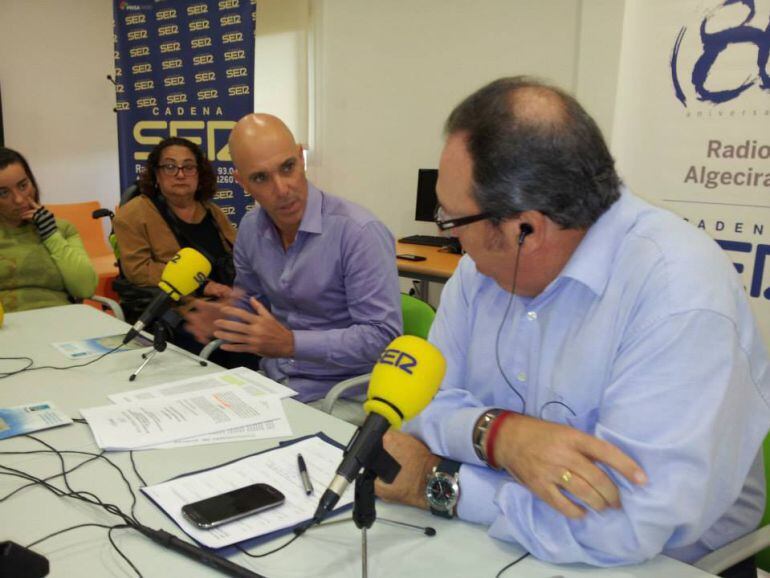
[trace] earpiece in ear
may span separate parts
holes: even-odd
[[[518,240],[518,244],[520,247],[523,243],[526,237],[534,232],[534,228],[528,223],[522,223],[520,227],[520,234]]]

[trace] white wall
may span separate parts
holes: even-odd
[[[107,0],[0,0],[0,84],[2,88],[4,125],[6,146],[17,149],[27,157],[39,183],[44,201],[61,203],[97,199],[106,207],[116,204],[119,186],[114,88],[105,76],[113,72],[112,3]]]
[[[578,36],[576,67],[576,79],[574,87],[574,94],[596,121],[608,142],[612,143],[620,71],[621,51],[623,42],[624,18],[626,10],[626,0],[582,0]]]
[[[497,77],[525,73],[536,74],[572,90],[576,75],[575,54],[581,3],[575,0],[553,0],[545,3],[527,0],[486,0],[480,3],[461,0],[390,0],[386,2],[363,2],[359,0],[316,0],[311,6],[318,36],[317,53],[316,156],[311,155],[310,173],[319,186],[331,192],[357,201],[371,209],[399,236],[412,233],[435,233],[433,225],[414,223],[414,209],[418,167],[436,167],[442,144],[442,125],[449,112],[464,96]]]
[[[310,0],[258,0],[255,49],[254,111],[269,112],[281,118],[293,132],[298,142],[308,144],[308,31],[310,12]]]

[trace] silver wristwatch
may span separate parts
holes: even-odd
[[[454,518],[457,504],[460,495],[459,476],[460,462],[443,458],[441,462],[434,468],[428,477],[425,492],[426,497],[432,514],[447,518]]]
[[[475,425],[472,432],[472,443],[476,454],[480,460],[488,464],[488,461],[484,444],[485,437],[494,419],[502,413],[503,409],[490,409],[480,416]]]

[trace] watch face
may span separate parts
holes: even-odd
[[[437,472],[430,480],[426,489],[426,496],[429,503],[433,508],[441,510],[448,511],[454,507],[457,497],[457,485],[454,477],[442,472]]]

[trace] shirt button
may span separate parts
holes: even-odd
[[[519,382],[524,382],[527,378],[527,376],[525,372],[519,372],[516,377]]]
[[[537,312],[533,311],[531,311],[527,313],[527,318],[528,316],[529,320],[536,320],[537,318]]]

